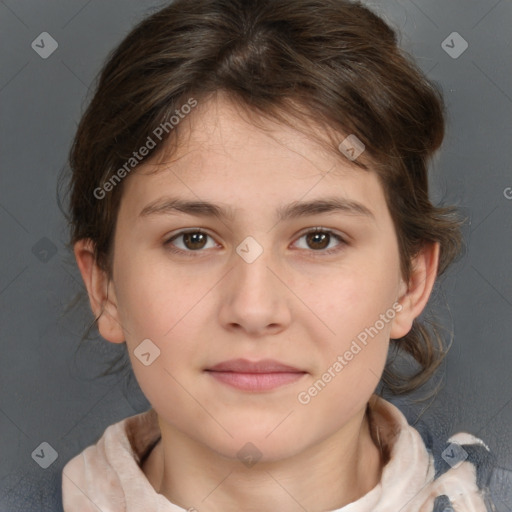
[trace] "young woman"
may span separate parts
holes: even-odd
[[[493,510],[479,473],[485,465],[486,445],[466,433],[448,439],[443,461],[435,458],[399,409],[375,394],[380,381],[399,394],[418,388],[432,376],[444,354],[434,329],[418,321],[436,281],[456,255],[460,244],[459,222],[451,208],[435,206],[429,201],[427,171],[430,158],[443,142],[443,104],[439,93],[397,45],[395,34],[381,19],[360,4],[343,0],[177,0],[139,24],[111,55],[102,72],[95,94],[78,128],[70,159],[73,172],[71,195],[72,244],[101,336],[112,343],[125,343],[138,382],[152,409],[109,426],[96,444],[74,457],[63,470],[64,510],[240,512],[245,511],[432,512]],[[417,372],[404,374],[386,363],[389,350],[400,351],[416,360]]]

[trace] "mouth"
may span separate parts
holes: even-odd
[[[217,364],[205,370],[212,378],[221,383],[240,390],[255,392],[272,390],[297,381],[309,372],[273,360],[267,359],[253,362],[243,359],[236,359]]]

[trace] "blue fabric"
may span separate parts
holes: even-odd
[[[452,507],[451,502],[447,496],[445,495],[441,495],[436,498],[434,504],[433,511],[431,512],[453,512],[453,508]]]

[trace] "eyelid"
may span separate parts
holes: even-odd
[[[298,233],[297,238],[301,238],[303,236],[307,234],[318,232],[325,233],[329,234],[338,238],[348,244],[349,237],[342,233],[330,228],[319,226],[312,227],[306,228]]]

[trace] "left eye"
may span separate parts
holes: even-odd
[[[303,234],[298,240],[305,238],[306,243],[309,247],[315,251],[319,251],[329,253],[339,250],[337,248],[326,250],[334,239],[338,241],[338,245],[343,245],[344,241],[341,236],[336,234],[331,231],[318,228],[316,228],[313,230]]]

